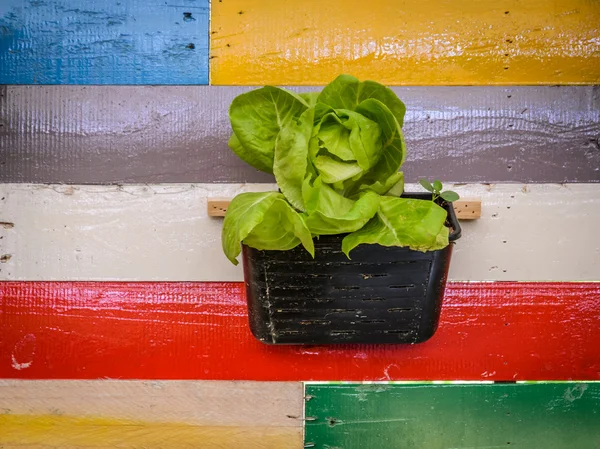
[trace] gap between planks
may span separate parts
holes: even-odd
[[[481,199],[477,198],[471,198],[469,199],[462,199],[455,202],[453,204],[456,215],[459,220],[473,220],[481,217],[482,205]],[[224,217],[226,213],[231,200],[230,198],[208,198],[207,205],[207,212],[210,217]]]

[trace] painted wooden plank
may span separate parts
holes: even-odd
[[[300,383],[278,382],[178,381],[116,381],[106,380],[84,381],[44,381],[4,380],[0,383],[0,445],[5,448],[12,447],[137,447],[270,448],[274,449],[302,447],[302,387]]]
[[[240,281],[244,278],[241,266],[233,266],[224,256],[221,246],[222,220],[207,216],[207,199],[215,196],[232,197],[239,192],[272,190],[276,186],[268,184],[192,184],[105,186],[0,184],[0,222],[11,224],[0,226],[0,280],[83,280],[174,281]],[[554,184],[532,185],[497,184],[452,186],[464,197],[479,197],[483,204],[482,218],[462,224],[463,236],[456,244],[450,271],[450,280],[591,281],[600,280],[600,242],[596,236],[600,213],[600,184]],[[409,185],[406,191],[417,191],[417,186]]]
[[[150,1],[136,0],[117,2],[102,0],[57,0],[43,1],[3,0],[0,5],[0,84],[208,84],[209,0]]]
[[[456,216],[459,220],[474,220],[481,217],[481,199],[462,199],[453,202]],[[207,198],[207,214],[211,217],[225,217],[231,199],[223,198]]]
[[[317,449],[344,448],[430,449],[517,448],[537,449],[594,448],[600,443],[600,383],[565,383],[506,384],[446,384],[442,385],[422,384],[374,384],[306,385],[306,426],[305,447]]]
[[[600,283],[450,283],[447,289],[439,329],[431,340],[417,345],[267,346],[254,339],[249,330],[243,283],[51,283],[0,282],[0,377],[34,379],[183,379],[296,381],[301,380],[440,380],[455,379],[478,380],[600,380],[600,330],[597,313],[600,303]]]
[[[271,83],[324,84],[340,73],[350,73],[362,79],[375,79],[390,84],[402,85],[445,84],[541,84],[596,83],[600,80],[600,44],[597,38],[597,24],[600,19],[600,4],[584,0],[531,0],[524,3],[517,0],[505,0],[495,3],[472,0],[457,2],[438,0],[407,2],[344,0],[275,3],[267,0],[230,0],[213,3],[211,35],[211,79],[214,84],[256,84]]]
[[[271,182],[273,178],[244,164],[226,145],[231,132],[227,111],[235,96],[250,89],[245,87],[159,86],[88,86],[0,86],[0,182],[66,183],[181,182]],[[408,158],[404,169],[407,181],[414,182],[424,176],[459,182],[600,182],[600,86],[520,87],[398,87],[393,89],[408,107],[404,128],[408,149]]]

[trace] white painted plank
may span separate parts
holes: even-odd
[[[0,280],[128,280],[151,281],[238,281],[243,279],[241,267],[232,266],[222,254],[220,241],[221,219],[208,217],[206,201],[210,197],[232,197],[240,191],[270,190],[275,186],[266,184],[170,184],[112,186],[0,184],[0,222],[15,224],[0,226],[0,257],[5,256],[0,266]],[[466,185],[453,187],[463,196],[481,198],[483,211],[481,219],[462,223],[463,237],[457,242],[450,272],[450,280],[584,281],[600,279],[600,240],[595,233],[600,219],[600,184],[500,184],[496,185]],[[407,191],[416,190],[416,186],[407,186]]]

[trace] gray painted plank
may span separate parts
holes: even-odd
[[[226,143],[230,133],[227,110],[232,98],[252,87],[180,86],[8,86],[0,89],[0,182],[60,183],[209,182],[271,182],[272,178],[245,165],[228,149]],[[409,182],[425,176],[456,182],[600,182],[600,86],[499,86],[495,87],[395,87],[395,91],[407,105],[408,111],[404,128],[409,154],[404,169]]]

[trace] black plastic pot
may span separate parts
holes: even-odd
[[[448,214],[447,225],[450,229],[450,245],[442,250],[423,253],[405,248],[374,245],[360,245],[351,252],[351,261],[341,252],[341,241],[345,235],[323,236],[315,240],[315,260],[300,246],[288,251],[261,251],[243,245],[243,262],[251,332],[258,340],[270,344],[415,343],[429,339],[437,329],[453,244],[460,237],[461,229],[451,205],[445,205]],[[430,194],[404,194],[406,198],[431,199]]]

